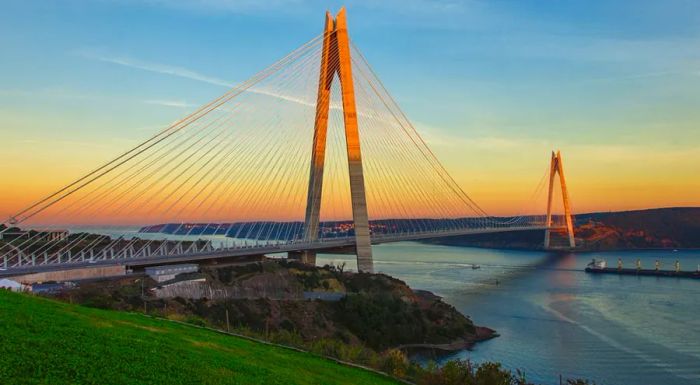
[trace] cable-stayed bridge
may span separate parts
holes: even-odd
[[[575,247],[570,206],[560,153],[552,153],[551,162],[532,196],[539,196],[548,182],[546,215],[490,216],[452,179],[384,86],[348,35],[344,9],[334,18],[327,13],[324,31],[264,70],[131,149],[14,214],[0,227],[0,262],[4,275],[110,265],[142,266],[285,252],[308,263],[315,263],[316,253],[349,250],[356,253],[359,271],[373,272],[372,244],[472,234],[542,230],[544,248],[557,247],[557,238],[568,248]],[[560,193],[564,213],[555,215],[552,208]]]

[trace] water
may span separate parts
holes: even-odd
[[[72,233],[86,232],[86,233],[106,235],[114,239],[121,237],[128,240],[136,237],[140,239],[158,241],[162,240],[185,241],[197,241],[201,240],[210,241],[214,247],[229,247],[245,245],[252,245],[257,243],[255,239],[236,238],[232,238],[225,235],[210,235],[198,234],[194,235],[180,234],[165,234],[158,232],[149,233],[145,232],[140,232],[141,227],[137,226],[78,226],[67,228]]]
[[[618,258],[622,258],[625,267],[633,267],[637,258],[641,259],[643,268],[652,268],[656,259],[662,260],[662,269],[672,269],[675,260],[679,259],[683,270],[694,270],[700,262],[700,251],[646,251],[591,253],[557,255],[544,252],[509,251],[429,245],[409,242],[374,246],[375,269],[406,281],[411,287],[432,291],[473,319],[476,324],[494,328],[502,336],[479,344],[471,351],[459,351],[441,359],[469,358],[476,362],[497,361],[512,369],[523,368],[529,380],[544,384],[558,384],[559,375],[586,378],[599,384],[700,385],[700,281],[688,279],[585,274],[582,270],[592,257],[606,259],[609,266],[616,266]],[[349,269],[355,267],[354,255],[320,255],[318,264],[346,262]],[[481,269],[473,270],[472,264],[479,264]]]

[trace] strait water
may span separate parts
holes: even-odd
[[[566,254],[560,255],[543,252],[512,251],[429,245],[407,242],[374,246],[375,269],[406,281],[413,288],[429,290],[439,295],[478,324],[496,329],[500,337],[476,345],[472,351],[459,351],[440,359],[469,358],[476,362],[497,361],[512,369],[523,369],[528,380],[544,384],[559,384],[559,376],[586,378],[600,384],[624,385],[629,384],[652,385],[700,385],[700,280],[673,278],[586,274],[583,269],[592,258],[606,259],[609,266],[616,266],[618,258],[622,258],[625,267],[633,267],[638,257],[644,268],[652,268],[656,259],[662,260],[662,269],[672,269],[675,260],[679,258],[682,270],[695,270],[700,262],[700,251],[644,251]],[[346,262],[348,268],[355,268],[354,255],[320,255],[318,264]],[[472,269],[472,264],[481,265],[479,270]]]

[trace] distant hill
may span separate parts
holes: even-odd
[[[384,376],[365,370],[342,365],[315,355],[264,344],[240,338],[137,314],[96,309],[62,303],[56,301],[0,290],[0,327],[3,337],[0,352],[4,362],[0,367],[0,384],[27,384],[34,383],[67,384],[87,383],[100,384],[355,384],[395,384],[399,382]]]
[[[678,208],[663,208],[616,212],[602,212],[576,215],[575,219],[577,227],[576,236],[583,240],[582,247],[589,249],[625,249],[648,248],[700,248],[700,207],[680,207]]]
[[[700,207],[679,207],[613,212],[603,212],[580,214],[574,216],[577,250],[587,251],[598,250],[647,249],[658,248],[680,249],[685,248],[700,248]],[[532,249],[543,249],[543,231],[521,232],[462,236],[430,240],[426,242],[438,244],[499,248]]]

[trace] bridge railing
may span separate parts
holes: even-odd
[[[20,250],[4,250],[2,269],[12,269],[30,266],[53,265],[89,264],[107,260],[122,261],[141,259],[171,257],[181,258],[190,255],[214,254],[223,255],[228,252],[255,251],[270,253],[309,249],[319,249],[346,246],[354,244],[354,235],[338,237],[322,237],[312,241],[300,238],[284,240],[247,240],[242,243],[215,246],[211,240],[200,239],[186,242],[181,240],[165,238],[159,241],[150,240],[140,247],[135,246],[133,240],[127,243],[128,247],[123,247],[118,239],[109,243],[109,247],[102,248],[96,247],[75,251],[71,249],[61,250],[55,253],[44,251],[40,253]],[[541,224],[533,223],[519,226],[493,225],[486,227],[471,227],[447,229],[435,229],[424,231],[371,232],[371,240],[373,244],[440,237],[508,231],[521,231],[547,228]]]

